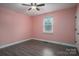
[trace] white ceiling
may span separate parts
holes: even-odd
[[[77,4],[71,3],[45,3],[45,6],[39,7],[40,9],[40,11],[33,10],[29,11],[28,10],[29,7],[27,6],[23,6],[22,3],[1,3],[0,6],[6,7],[17,12],[18,12],[29,15],[30,16],[38,15],[50,12],[56,11],[62,9],[73,7]],[[38,3],[37,2],[37,4],[38,4]]]

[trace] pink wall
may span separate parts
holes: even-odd
[[[53,41],[55,41],[69,43],[73,44],[75,40],[74,37],[74,30],[75,26],[74,21],[75,11],[76,11],[75,9],[77,8],[70,8],[57,11],[44,14],[32,17],[25,15],[24,15],[20,13],[15,12],[6,8],[0,7],[0,45],[6,44],[17,41],[24,40],[26,38],[31,38],[31,37],[43,39]],[[43,33],[43,28],[42,23],[43,25],[43,20],[45,16],[53,16],[54,18],[54,24],[55,22],[54,27],[54,33],[50,34],[47,34]]]
[[[24,15],[13,11],[6,8],[4,8],[0,7],[0,45],[5,44],[7,44],[13,42],[22,40],[26,38],[29,38],[31,35],[31,27],[32,29],[31,24],[32,24],[31,21],[32,23],[31,18],[32,17]]]
[[[75,36],[74,35],[75,31],[74,33],[75,23],[74,22],[75,18],[75,14],[76,10],[75,9],[77,8],[74,7],[72,8],[70,8],[57,11],[44,14],[33,17],[32,16],[33,22],[33,28],[32,37],[42,39],[53,41],[55,41],[67,43],[74,44],[75,38],[74,40]],[[43,33],[43,20],[45,16],[53,16],[54,18],[54,33],[50,34],[47,34]]]

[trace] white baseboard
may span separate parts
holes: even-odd
[[[10,46],[17,44],[30,40],[31,39],[24,39],[26,40],[17,41],[12,43],[2,45],[1,47],[0,45],[0,49]]]
[[[46,42],[58,44],[67,46],[76,47],[76,45],[75,44],[71,44],[59,42],[55,41],[51,41],[43,39],[34,38],[30,38],[32,39],[41,41],[45,41]]]
[[[59,42],[46,40],[44,39],[32,38],[28,38],[30,39],[26,39],[24,40],[18,41],[11,43],[0,46],[0,49],[10,46],[21,43],[32,39],[36,40],[43,41],[47,42],[52,43],[63,45],[74,47],[77,47],[75,45],[66,43]]]

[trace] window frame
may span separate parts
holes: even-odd
[[[45,18],[44,16],[43,23],[43,33],[53,33],[53,31],[54,25],[53,27],[54,23],[54,18],[51,16],[46,16]],[[50,18],[51,24],[52,29],[49,31],[46,30],[45,27],[46,24],[45,23],[48,17]]]

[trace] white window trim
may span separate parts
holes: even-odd
[[[53,27],[54,23],[54,20],[52,16],[48,16],[48,17],[52,17],[52,21],[51,19],[52,25],[52,30],[50,31],[46,31],[45,28],[45,18],[47,17],[44,18],[43,23],[43,33],[53,33],[53,29],[54,25]]]

